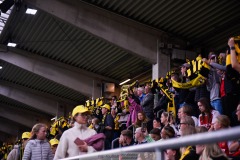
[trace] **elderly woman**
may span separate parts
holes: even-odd
[[[58,145],[54,158],[56,160],[64,158],[69,157],[77,156],[82,154],[91,153],[96,151],[92,146],[88,146],[86,142],[81,140],[84,140],[96,134],[96,131],[87,127],[87,118],[90,113],[90,112],[87,107],[83,106],[84,105],[79,105],[74,108],[72,114],[73,119],[75,122],[73,127],[65,131],[62,136]],[[82,139],[79,141],[83,143],[80,143],[76,142],[76,138]]]

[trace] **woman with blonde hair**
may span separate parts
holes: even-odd
[[[194,146],[189,146],[191,145],[183,147],[180,148],[181,156],[179,160],[195,160],[199,158],[199,155],[196,154],[196,151]],[[180,136],[184,136],[196,134],[196,131],[195,127],[191,125],[189,125],[189,126],[185,128],[182,131],[182,135]],[[194,121],[193,124],[194,125]]]
[[[53,156],[50,145],[46,138],[47,132],[47,128],[45,124],[39,123],[33,126],[31,134],[32,134],[30,139],[27,144],[25,148],[22,160],[43,160],[41,159],[48,160],[52,160],[53,158]]]
[[[199,154],[200,154],[200,156],[199,160],[228,160],[228,157],[226,155],[217,144],[213,143],[215,144],[200,145],[196,145],[196,153]]]
[[[161,116],[160,120],[163,125],[163,127],[166,126],[170,126],[174,129],[175,135],[178,135],[178,130],[176,128],[175,124],[175,120],[172,113],[167,112],[163,112],[161,115]]]
[[[230,118],[229,120],[228,116],[224,115],[219,115],[218,117],[217,115],[216,122],[214,124],[214,130],[217,130],[226,129],[230,127]],[[229,148],[232,142],[233,141],[225,141],[221,142],[218,142],[218,144],[222,151],[224,151],[228,156],[229,154]]]

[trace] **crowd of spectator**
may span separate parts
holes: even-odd
[[[209,66],[209,71],[203,84],[189,88],[176,88],[171,85],[172,79],[180,83],[185,83],[191,81],[191,77],[188,76],[187,71],[191,67],[190,63],[185,63],[180,66],[178,70],[171,74],[170,78],[163,82],[174,99],[174,107],[176,115],[168,110],[168,106],[171,101],[164,91],[149,83],[142,85],[129,86],[127,97],[123,100],[118,100],[117,96],[112,96],[111,100],[100,107],[100,114],[98,109],[91,112],[86,106],[82,105],[77,106],[73,109],[72,116],[71,127],[55,139],[52,139],[49,144],[46,139],[47,133],[47,127],[43,124],[36,124],[32,130],[32,135],[29,139],[23,154],[16,154],[17,156],[21,155],[23,159],[59,159],[104,150],[110,150],[114,148],[125,147],[133,145],[139,145],[159,141],[159,143],[167,139],[173,138],[206,132],[213,132],[216,130],[226,129],[238,125],[240,120],[240,64],[237,60],[235,48],[234,39],[230,38],[228,42],[229,50],[225,53],[218,54],[211,52],[207,58],[202,58],[201,61]],[[203,160],[210,159],[228,159],[229,157],[237,159],[240,158],[240,140],[235,140],[202,145],[191,146],[187,146],[176,149],[169,148],[165,152],[165,158],[171,160],[192,160],[199,159]],[[154,153],[139,153],[135,158],[139,160],[154,158]],[[238,73],[233,76],[230,72],[234,70]],[[230,67],[227,58],[229,55],[231,60]],[[126,157],[119,155],[119,159],[125,159]],[[17,158],[7,158],[10,159],[19,159]],[[10,152],[9,157],[13,155]],[[38,149],[42,146],[42,150]]]

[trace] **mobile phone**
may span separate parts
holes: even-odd
[[[144,121],[141,125],[141,131],[144,132],[147,130],[147,123],[145,122]]]
[[[78,145],[84,145],[84,141],[78,138],[77,137],[74,141],[75,144]]]

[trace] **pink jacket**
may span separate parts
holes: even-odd
[[[88,146],[92,146],[95,150],[99,151],[103,150],[104,145],[104,141],[106,137],[105,136],[103,133],[98,133],[100,134],[96,134],[84,140],[87,144]]]
[[[141,105],[138,104],[134,101],[135,100],[129,97],[128,100],[130,105],[129,106],[130,115],[128,117],[126,127],[127,125],[127,127],[131,125],[131,123],[135,123],[137,119],[137,115],[139,111],[140,113],[142,110],[142,109]]]

